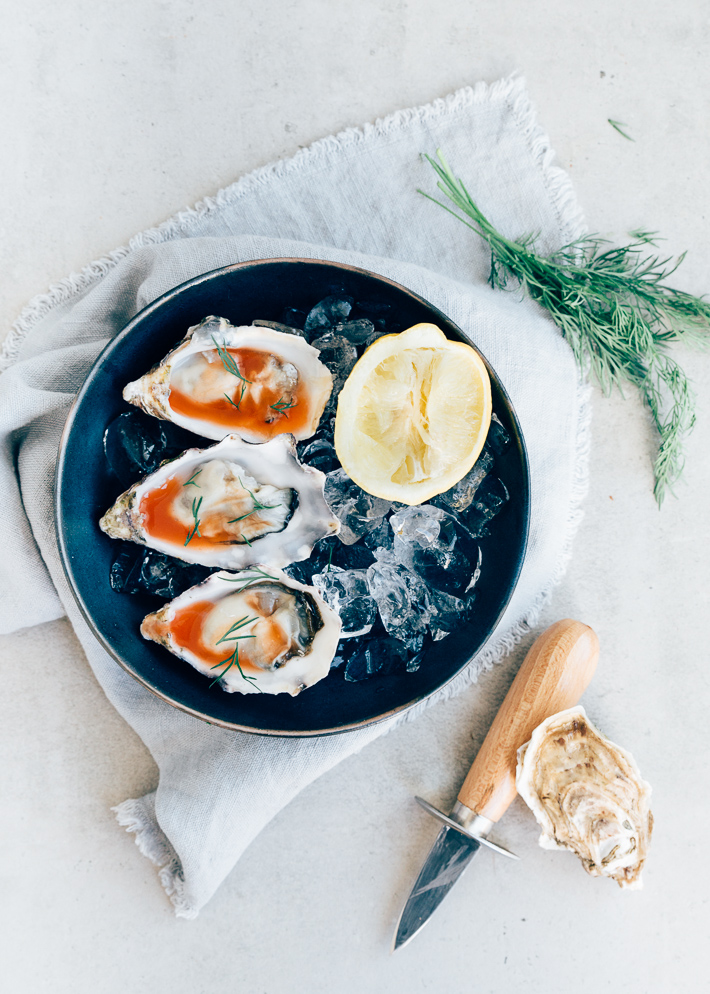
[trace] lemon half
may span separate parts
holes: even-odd
[[[449,489],[472,468],[484,444],[491,418],[491,393],[489,376],[480,355],[469,345],[448,340],[441,330],[431,324],[418,324],[398,334],[386,335],[376,340],[356,363],[339,396],[335,429],[335,448],[341,464],[353,481],[372,495],[410,505],[419,504]]]

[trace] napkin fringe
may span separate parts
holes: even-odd
[[[167,838],[159,827],[155,812],[155,792],[139,799],[129,799],[110,809],[115,813],[118,824],[129,833],[135,833],[135,842],[140,852],[159,868],[159,880],[174,907],[176,918],[195,919],[200,911],[187,898],[183,871],[181,862]]]
[[[424,122],[456,114],[473,105],[489,101],[506,101],[511,105],[513,114],[529,145],[538,166],[542,171],[562,228],[569,231],[569,242],[576,238],[575,229],[583,227],[582,214],[575,197],[570,179],[562,169],[553,166],[554,152],[544,131],[536,122],[534,108],[526,92],[524,76],[515,74],[490,84],[482,81],[421,106],[401,110],[360,127],[351,127],[337,134],[320,139],[289,157],[256,169],[218,192],[177,213],[165,221],[134,236],[129,242],[49,287],[48,291],[34,297],[22,311],[2,344],[0,351],[0,372],[18,361],[22,343],[31,329],[53,309],[87,290],[106,275],[125,257],[144,246],[162,243],[186,233],[193,224],[210,214],[294,171],[298,171],[350,146],[358,145],[376,134],[389,134],[418,121]]]

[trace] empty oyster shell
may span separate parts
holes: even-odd
[[[283,432],[290,432],[298,441],[314,434],[332,389],[332,373],[318,358],[319,353],[300,336],[279,332],[263,326],[233,326],[224,318],[210,316],[188,330],[182,342],[148,373],[124,387],[123,398],[149,414],[173,422],[204,437],[219,439],[232,432],[251,442],[264,442]]]
[[[339,530],[340,524],[324,500],[325,474],[298,461],[292,435],[280,435],[268,442],[254,445],[245,442],[235,435],[230,435],[209,449],[191,449],[161,467],[121,495],[100,521],[100,528],[111,537],[133,541],[194,564],[237,570],[258,562],[278,568],[308,558],[316,541]]]
[[[589,720],[583,707],[579,706],[554,714],[536,728],[529,742],[519,749],[516,779],[517,790],[528,805],[543,830],[538,843],[544,848],[570,850],[579,856],[586,871],[595,876],[607,876],[617,881],[622,888],[637,889],[641,888],[641,871],[647,855],[653,823],[649,802],[652,787],[643,779],[631,754],[605,737]]]
[[[296,694],[327,676],[337,647],[341,626],[340,618],[323,600],[315,589],[298,582],[279,570],[256,566],[238,573],[217,572],[144,619],[141,628],[142,637],[157,642],[207,676],[218,682],[225,691],[243,693]]]

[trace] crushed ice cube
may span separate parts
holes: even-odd
[[[439,501],[455,512],[460,513],[465,510],[472,504],[477,490],[493,466],[494,461],[493,457],[489,451],[484,450],[470,471],[449,490],[439,495]]]
[[[341,468],[327,474],[325,485],[325,498],[332,511],[341,522],[341,529],[338,538],[347,545],[354,544],[361,537],[379,526],[383,517],[391,508],[390,502],[370,495],[355,484]]]
[[[387,636],[383,638],[367,640],[359,645],[347,663],[344,675],[347,681],[358,682],[376,674],[385,675],[402,669],[402,664],[408,665],[407,660],[408,654],[406,648],[402,642],[395,638]]]
[[[437,506],[426,504],[418,506],[406,507],[396,512],[390,519],[390,525],[394,533],[393,553],[395,560],[416,573],[424,580],[429,588],[452,595],[460,596],[473,587],[480,573],[481,551],[474,538],[453,514]]]
[[[466,622],[468,619],[473,601],[473,594],[463,598],[457,597],[437,589],[429,589],[429,601],[431,613],[431,618],[429,625],[433,640],[438,641],[446,637]]]
[[[304,338],[304,332],[301,328],[280,322],[263,319],[256,319],[251,323],[255,326],[266,327],[282,333],[295,335]]]
[[[335,379],[333,393],[339,392],[358,358],[355,346],[344,337],[334,332],[329,331],[315,339],[310,344],[320,352],[319,359],[329,368]]]
[[[332,566],[324,572],[312,576],[312,584],[319,592],[329,606],[339,614],[342,624],[341,637],[345,638],[360,635],[370,631],[377,617],[377,606],[369,591],[366,570],[344,570],[336,566]]]
[[[334,329],[335,334],[343,337],[353,344],[357,345],[363,343],[371,337],[375,330],[372,321],[366,318],[362,318],[342,323],[337,324]]]
[[[176,444],[171,432],[173,426],[166,422],[161,422],[136,410],[132,410],[118,415],[105,429],[103,440],[104,450],[109,467],[123,487],[127,487],[145,474],[154,472],[164,459],[182,450]]]
[[[339,467],[339,462],[333,444],[324,438],[314,440],[309,439],[305,445],[298,445],[298,451],[299,457],[302,461],[327,474],[329,472]]]
[[[400,640],[413,652],[418,652],[422,647],[427,624],[431,616],[426,586],[420,576],[395,561],[391,553],[378,550],[378,560],[366,571],[369,590],[377,604],[382,621],[389,634]]]
[[[464,518],[466,526],[475,537],[487,534],[487,525],[503,508],[509,499],[509,495],[507,489],[501,480],[494,476],[488,475],[479,488],[470,507],[465,511]]]
[[[307,315],[304,326],[307,337],[311,337],[322,329],[324,331],[347,319],[351,311],[354,302],[353,298],[345,295],[330,295],[317,303]]]
[[[446,512],[431,505],[425,505],[406,506],[396,511],[390,519],[390,524],[395,536],[395,550],[398,545],[417,543],[421,548],[429,547],[438,539],[441,528],[440,522],[445,518]]]
[[[362,543],[373,552],[379,548],[386,549],[391,549],[393,545],[393,533],[387,518],[383,517],[379,522],[376,527],[363,536]]]
[[[299,309],[292,307],[285,307],[280,316],[280,322],[288,326],[303,329],[306,319],[306,313]]]
[[[489,448],[497,455],[501,454],[507,448],[510,443],[510,434],[495,413],[492,416],[486,443]]]
[[[310,556],[306,559],[292,563],[284,568],[285,573],[298,581],[307,585],[311,584],[313,575],[324,571],[332,564],[335,554],[341,543],[332,535],[317,542],[313,548]]]

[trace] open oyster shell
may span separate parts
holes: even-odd
[[[182,342],[148,373],[127,385],[123,392],[124,399],[156,417],[171,421],[191,431],[212,439],[221,439],[228,433],[236,433],[249,442],[264,442],[283,432],[291,433],[298,441],[310,437],[315,431],[332,390],[333,379],[330,371],[318,358],[319,353],[300,336],[281,332],[262,326],[233,326],[224,318],[210,316],[188,330]]]
[[[140,630],[144,638],[155,641],[219,684],[226,692],[288,694],[293,696],[327,676],[338,643],[341,626],[340,618],[324,601],[315,588],[304,585],[273,568],[255,566],[238,573],[217,572],[144,619]]]
[[[586,871],[595,876],[607,876],[617,881],[622,888],[637,889],[641,888],[641,871],[647,855],[653,823],[649,802],[652,787],[643,779],[631,754],[605,737],[589,720],[583,707],[579,706],[554,714],[536,728],[529,742],[519,748],[516,781],[518,792],[531,809],[542,830],[539,842],[543,848],[570,850],[579,856]]]
[[[279,567],[308,558],[316,541],[339,530],[340,524],[327,505],[324,496],[325,474],[298,461],[293,436],[281,434],[267,443],[252,445],[232,434],[208,449],[189,449],[175,460],[169,461],[120,496],[100,521],[100,528],[112,538],[134,541],[180,559],[210,567],[237,569],[256,563]]]

